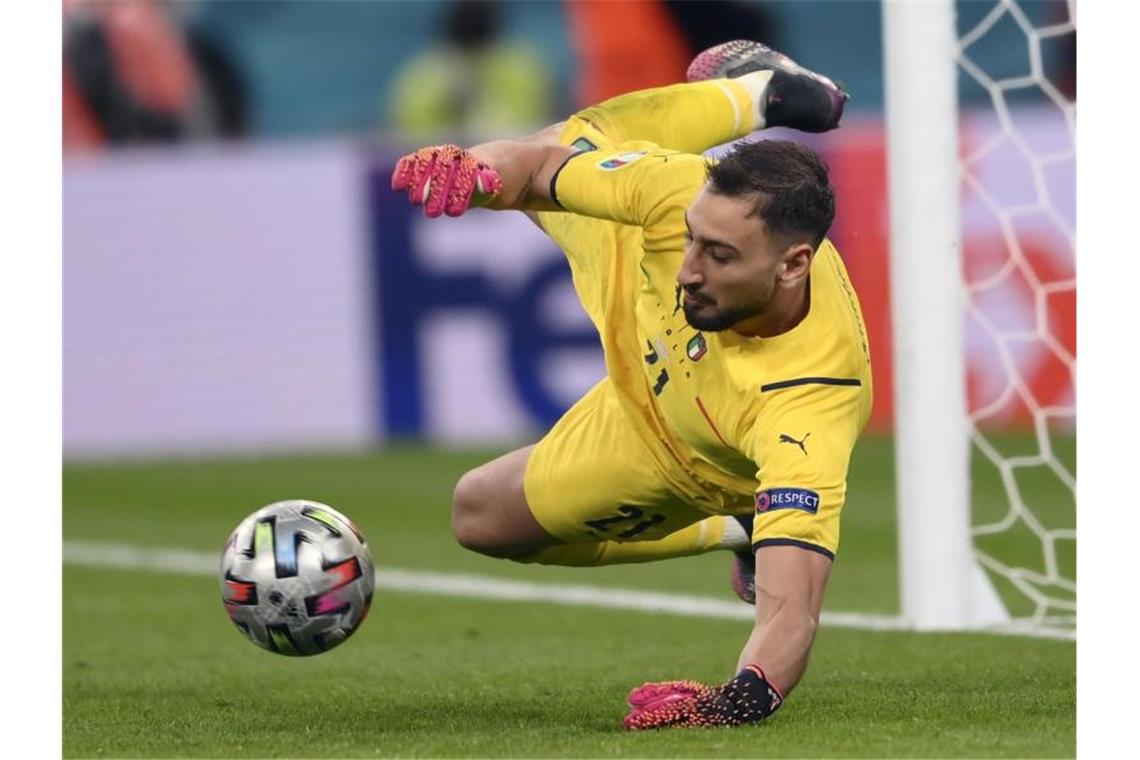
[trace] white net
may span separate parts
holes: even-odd
[[[977,559],[989,573],[1017,627],[1071,635],[1076,620],[1075,399],[1076,352],[1075,181],[1076,108],[1075,71],[1076,21],[1072,2],[958,2],[963,230],[972,461],[973,534]]]

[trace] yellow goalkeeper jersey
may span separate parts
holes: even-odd
[[[666,463],[680,466],[697,486],[687,496],[709,512],[736,513],[755,508],[754,545],[793,543],[834,555],[851,451],[871,411],[872,383],[869,349],[859,302],[836,248],[826,239],[816,253],[809,276],[810,308],[805,318],[791,330],[772,338],[745,337],[733,331],[701,332],[689,326],[680,307],[677,277],[684,254],[686,227],[683,214],[707,178],[705,158],[668,150],[646,142],[624,142],[612,150],[580,152],[566,162],[551,184],[555,200],[566,211],[620,223],[619,246],[596,254],[616,259],[590,268],[596,274],[588,279],[575,269],[575,285],[602,338],[608,372],[632,423]]]

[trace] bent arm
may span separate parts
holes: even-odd
[[[753,631],[741,653],[737,668],[738,672],[748,665],[759,665],[773,685],[787,695],[800,680],[806,669],[809,654],[818,626],[823,597],[832,561],[822,554],[792,546],[767,546],[756,550],[756,619]]]

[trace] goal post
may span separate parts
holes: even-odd
[[[1000,625],[1010,620],[1006,608],[974,556],[971,523],[969,464],[970,438],[963,345],[962,248],[960,227],[956,39],[954,3],[947,0],[916,2],[889,0],[883,3],[884,56],[890,225],[890,256],[895,398],[895,434],[901,615],[907,624],[918,630],[965,629]]]

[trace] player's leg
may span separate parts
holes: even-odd
[[[710,516],[691,507],[671,493],[652,465],[650,454],[626,426],[607,379],[576,403],[538,444],[520,448],[467,472],[459,481],[453,494],[452,528],[457,541],[466,548],[493,557],[548,564],[581,566],[648,561],[746,545],[749,537],[727,518]]]
[[[847,95],[829,79],[801,67],[788,57],[756,42],[738,41],[715,46],[697,56],[688,69],[690,83],[639,91],[618,96],[576,114],[616,143],[632,140],[646,140],[674,150],[697,153],[767,127],[780,126],[811,132],[823,132],[837,127]]]
[[[527,463],[535,445],[531,445],[508,453],[467,473],[459,480],[453,495],[452,528],[458,542],[466,548],[490,556],[505,558],[529,554],[558,541],[536,521],[527,503],[523,484]]]
[[[747,545],[749,538],[731,518],[694,514],[695,522],[658,538],[631,543],[596,540],[566,542],[548,533],[536,519],[527,503],[522,484],[527,462],[534,446],[529,446],[509,453],[464,475],[456,487],[453,501],[452,528],[458,542],[466,548],[488,556],[532,563],[572,566],[587,566],[648,561],[695,554],[719,548],[732,549]],[[581,522],[610,520],[625,525],[624,531],[634,528],[640,520],[628,519],[640,509],[629,505],[609,503],[582,516]]]
[[[554,544],[532,553],[513,558],[518,562],[561,566],[586,567],[647,562],[695,555],[717,550],[737,551],[739,546],[747,544],[748,538],[731,518],[723,516],[704,516],[693,523],[661,537],[622,541],[598,541]],[[618,514],[614,518],[625,516]]]
[[[468,472],[460,480],[454,492],[452,521],[455,537],[464,547],[489,556],[546,564],[584,566],[647,561],[696,554],[716,549],[737,549],[748,545],[749,537],[731,517],[711,516],[692,507],[671,492],[652,461],[652,456],[625,424],[607,380],[602,382],[568,412],[539,444],[519,449]]]
[[[546,437],[531,451],[524,479],[525,497],[535,519],[560,542],[515,559],[546,564],[585,566],[649,561],[747,546],[750,539],[735,520],[701,511],[676,493],[655,452],[640,439],[629,423],[611,381],[603,380],[562,417]]]
[[[770,80],[757,104],[765,127],[786,127],[807,132],[826,132],[838,126],[848,95],[830,79],[801,66],[789,57],[755,41],[737,40],[717,45],[698,54],[690,64],[686,75],[689,82],[723,79],[742,79],[753,73],[770,73]]]
[[[520,141],[543,144],[575,146],[585,150],[609,150],[621,143],[631,140],[649,141],[669,149],[697,153],[744,136],[764,126],[758,104],[771,72],[762,72],[738,79],[682,84],[637,91],[617,96],[600,104],[583,109],[567,119],[520,139]]]
[[[756,105],[767,83],[767,74],[754,74],[738,80],[723,80],[666,86],[623,94],[577,112],[575,117],[588,123],[615,144],[633,140],[648,141],[669,149],[698,154],[712,147],[746,136],[763,125]]]
[[[718,550],[735,550],[740,543],[747,543],[747,537],[737,531],[738,525],[725,516],[704,516],[695,522],[662,536],[623,540],[565,542],[551,545],[532,553],[511,558],[515,561],[524,563],[574,567],[595,567],[609,565],[639,563],[690,556]],[[598,517],[597,521],[626,519],[626,515],[611,513],[608,518]],[[631,521],[624,525],[637,525]]]
[[[599,144],[596,137],[563,121],[525,139],[569,145],[576,139],[583,139],[582,147],[606,148],[630,140],[645,140],[672,149],[696,154],[767,127],[786,127],[808,132],[823,132],[837,127],[848,96],[834,82],[797,64],[794,60],[757,42],[740,40],[711,47],[694,58],[687,72],[688,83],[626,93],[580,111],[570,119],[585,121],[606,144]]]

